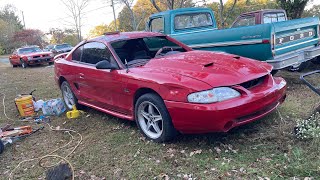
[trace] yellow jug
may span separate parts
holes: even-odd
[[[66,115],[68,119],[74,119],[79,117],[80,115],[80,111],[78,110],[77,109],[75,105],[73,105],[73,110],[67,112]]]

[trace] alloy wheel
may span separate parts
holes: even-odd
[[[69,86],[65,83],[63,83],[61,87],[64,101],[65,103],[68,108],[68,109],[72,109],[72,106],[75,105],[75,100],[72,92]]]
[[[159,110],[154,104],[148,101],[143,101],[138,107],[137,115],[138,117],[138,122],[142,130],[148,137],[152,139],[156,139],[160,137],[162,135],[163,131],[163,119]]]

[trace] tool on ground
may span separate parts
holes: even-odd
[[[21,127],[13,128],[9,128],[4,131],[0,132],[0,154],[3,152],[4,148],[4,146],[8,144],[12,144],[14,142],[18,140],[29,136],[35,133],[44,128],[44,126],[41,127],[33,131],[31,126],[23,126]]]
[[[80,111],[78,110],[77,109],[75,105],[71,106],[73,107],[73,110],[67,112],[66,115],[68,119],[74,119],[79,117],[80,115]]]

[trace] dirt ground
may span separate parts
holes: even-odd
[[[135,123],[113,117],[89,108],[85,112],[79,119],[69,120],[63,115],[59,117],[51,117],[51,126],[63,128],[70,128],[80,133],[83,137],[83,141],[73,154],[67,158],[72,164],[75,169],[76,179],[164,179],[168,178],[173,179],[261,179],[265,178],[278,179],[287,179],[311,177],[315,179],[320,179],[320,171],[319,140],[300,140],[294,137],[292,132],[297,120],[307,118],[320,103],[320,97],[305,86],[299,79],[300,73],[292,73],[284,70],[276,74],[285,78],[288,83],[288,96],[283,105],[266,117],[256,122],[234,129],[227,133],[219,133],[192,135],[180,135],[172,142],[164,144],[159,144],[145,140],[140,133]],[[6,107],[6,113],[11,120],[7,119],[4,115],[4,109],[0,104],[0,126],[8,123],[14,126],[30,125],[34,128],[45,126],[41,131],[6,147],[5,152],[0,155],[0,179],[8,179],[11,172],[21,161],[42,156],[59,147],[69,142],[70,136],[66,133],[51,131],[46,125],[27,122],[20,122],[14,103],[14,99],[18,93],[28,93],[35,89],[34,97],[45,100],[61,97],[61,93],[54,81],[54,75],[53,68],[44,66],[31,67],[26,69],[10,67],[6,62],[0,61],[0,94],[1,101],[5,97],[4,103]],[[14,179],[44,179],[46,169],[38,166],[38,160],[22,163],[14,173]],[[64,157],[79,140],[79,136],[73,133],[74,139],[71,144],[54,153]],[[306,72],[320,68],[320,66],[313,65]],[[54,158],[51,162],[58,162]]]

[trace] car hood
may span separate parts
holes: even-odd
[[[53,54],[50,52],[33,52],[35,53],[21,54],[21,56],[27,56],[25,57],[30,56],[35,56],[42,55]]]
[[[65,52],[63,51],[68,51],[72,50],[72,46],[71,48],[67,48],[57,49],[56,51],[60,52],[62,51]]]
[[[159,71],[171,73],[175,73],[202,81],[214,87],[221,86],[229,86],[238,84],[258,78],[263,76],[267,74],[272,70],[272,66],[266,63],[230,54],[219,52],[197,51],[191,51],[187,52],[169,55],[159,58],[155,58],[149,61],[144,67],[149,69],[151,71]]]

